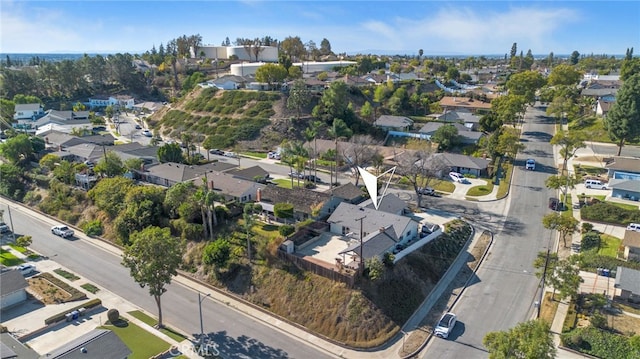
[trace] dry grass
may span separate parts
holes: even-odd
[[[30,293],[36,298],[45,304],[55,304],[64,302],[73,296],[59,287],[55,285],[43,277],[38,276],[36,277],[30,278],[27,280],[29,284],[28,291]]]
[[[550,325],[552,324],[557,311],[558,301],[552,299],[552,292],[546,292],[543,300],[542,305],[540,312],[540,318],[546,322]]]
[[[608,325],[617,331],[626,335],[631,335],[640,334],[640,318],[636,318],[631,316],[620,313],[620,314],[611,315],[607,315]]]

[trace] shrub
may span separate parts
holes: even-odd
[[[376,257],[365,260],[366,269],[368,277],[373,281],[375,281],[382,278],[385,269],[383,263]]]
[[[640,210],[635,209],[633,210],[622,208],[618,206],[604,202],[600,202],[589,206],[582,207],[580,214],[582,219],[591,221],[623,225],[627,225],[632,222],[640,222]]]
[[[583,250],[587,251],[593,248],[599,248],[601,243],[601,239],[600,234],[596,232],[591,231],[584,234],[582,239],[581,244]]]
[[[79,227],[89,236],[99,236],[103,234],[103,227],[102,223],[98,218],[94,220],[82,222]]]
[[[113,308],[108,310],[107,315],[109,322],[113,324],[113,323],[117,323],[120,317],[119,313],[120,312],[116,309]]]
[[[387,267],[391,267],[394,265],[395,255],[389,252],[385,252],[383,258],[383,264]]]
[[[281,235],[285,237],[286,237],[295,232],[295,227],[294,227],[290,225],[281,225],[278,230],[280,234]]]
[[[55,277],[50,273],[43,273],[39,275],[39,276],[47,280],[56,286],[70,294],[72,296],[62,302],[69,302],[84,299],[86,299],[86,294],[82,292],[63,281]]]
[[[584,233],[592,232],[594,227],[592,223],[584,222],[583,221],[581,232]]]
[[[225,267],[230,257],[231,251],[231,245],[227,239],[219,239],[210,243],[204,248],[203,253],[203,262],[209,265],[213,265],[217,267]]]
[[[599,313],[595,313],[591,316],[590,321],[591,325],[596,328],[602,329],[606,329],[607,327],[607,320],[604,315],[603,315]]]

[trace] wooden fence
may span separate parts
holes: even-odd
[[[334,268],[330,268],[307,260],[303,257],[298,256],[294,254],[289,254],[282,250],[278,250],[278,254],[279,258],[290,262],[302,269],[330,279],[336,281],[342,282],[346,284],[350,287],[353,287],[358,271],[347,269],[343,269],[343,273]]]

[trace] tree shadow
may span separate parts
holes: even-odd
[[[552,136],[551,134],[545,132],[539,131],[524,131],[522,135],[527,137],[531,139],[535,139],[539,141],[540,142],[548,142],[551,140]]]
[[[215,333],[208,333],[204,339],[208,345],[214,347],[219,352],[219,356],[227,359],[232,358],[244,359],[247,358],[263,358],[284,359],[291,358],[284,350],[268,346],[261,342],[253,338],[243,335],[236,338],[227,335],[227,331],[220,331]]]

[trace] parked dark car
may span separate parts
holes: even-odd
[[[307,175],[303,177],[305,177],[305,180],[312,182],[318,183],[322,183],[323,182],[320,178],[315,176],[316,175]]]
[[[211,154],[218,155],[224,155],[224,151],[223,151],[219,149],[212,149],[208,152]]]
[[[548,203],[549,209],[551,209],[555,211],[562,211],[564,208],[564,204],[557,198],[550,197]]]

